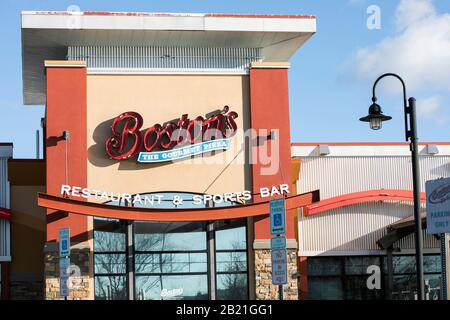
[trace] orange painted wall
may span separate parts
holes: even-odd
[[[50,67],[46,69],[47,87],[46,122],[46,185],[48,194],[59,195],[62,184],[66,183],[77,186],[86,187],[87,183],[87,166],[86,93],[86,68],[80,67]],[[59,236],[59,228],[70,226],[72,241],[77,242],[87,240],[87,218],[79,215],[68,214],[47,210],[47,241],[57,240]],[[61,136],[66,129],[70,132],[70,141],[64,141]],[[67,165],[68,178],[66,182],[66,144],[67,142]]]
[[[260,175],[260,169],[265,166],[258,162],[252,165],[252,183],[253,193],[258,194],[261,187],[269,187],[278,185],[284,183],[291,185],[292,178],[290,140],[289,102],[288,91],[288,69],[266,68],[252,68],[250,71],[250,116],[251,128],[256,129],[265,129],[269,130],[276,129],[280,129],[278,138],[280,145],[279,153],[280,167],[277,173],[273,175]],[[269,218],[257,218],[254,223],[254,229],[255,239],[270,239]],[[286,237],[290,239],[295,239],[294,218],[292,211],[286,213],[287,230]],[[270,145],[272,141],[268,141],[263,143],[269,143],[269,153],[271,150]],[[259,201],[258,197],[255,197],[254,201]]]

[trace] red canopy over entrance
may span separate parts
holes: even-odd
[[[250,204],[227,207],[200,208],[194,209],[162,209],[140,208],[110,205],[88,202],[39,193],[38,196],[38,205],[47,208],[67,212],[83,215],[126,220],[157,221],[202,221],[219,220],[239,218],[266,215],[270,213],[270,206],[268,201]],[[293,196],[286,198],[286,210],[294,209],[305,206],[319,200],[319,191],[312,192]]]

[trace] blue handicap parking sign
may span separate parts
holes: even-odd
[[[270,201],[270,230],[271,234],[279,235],[281,234],[285,234],[286,232],[285,213],[285,201],[284,197],[279,199],[275,199]]]
[[[275,214],[274,217],[274,226],[281,226],[282,224],[282,219],[281,214]]]

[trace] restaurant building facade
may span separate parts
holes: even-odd
[[[60,299],[59,233],[62,228],[70,229],[70,299],[276,299],[278,292],[272,281],[270,260],[269,199],[286,196],[288,282],[284,287],[284,299],[298,299],[298,268],[295,214],[298,208],[317,200],[317,193],[296,194],[295,169],[291,160],[288,78],[289,59],[317,30],[314,16],[281,15],[173,14],[83,12],[22,12],[24,102],[28,105],[46,105],[44,126],[45,191],[38,194],[38,205],[46,210],[44,257],[44,299]]]
[[[12,255],[8,280],[11,298],[61,299],[59,237],[60,229],[69,228],[70,238],[69,299],[134,300],[201,299],[278,299],[278,289],[272,282],[269,217],[269,200],[285,196],[288,282],[284,287],[284,299],[414,299],[414,249],[411,231],[412,196],[408,145],[392,143],[291,143],[290,130],[288,79],[289,60],[316,31],[316,20],[314,16],[285,15],[182,14],[91,12],[22,12],[23,100],[28,105],[45,105],[46,113],[42,123],[44,134],[44,159],[35,161],[9,160],[6,180],[11,186]],[[450,143],[425,143],[420,145],[422,181],[449,176]],[[439,296],[438,240],[424,233],[426,276],[430,288],[429,297]],[[367,267],[379,266],[383,285],[377,291],[366,288]],[[24,198],[33,200],[32,207],[25,207]]]

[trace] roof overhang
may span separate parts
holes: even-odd
[[[46,194],[38,193],[38,205],[45,208],[59,210],[54,215],[58,216],[58,212],[68,212],[82,215],[116,219],[150,221],[178,222],[193,221],[209,221],[241,218],[268,215],[270,212],[270,201],[259,202],[257,203],[233,206],[190,209],[164,209],[140,208],[110,205],[89,202],[72,199]],[[286,198],[286,210],[296,209],[312,203],[318,199],[318,190],[307,193],[293,196]]]
[[[262,48],[263,61],[288,61],[291,57],[316,31],[316,17],[307,15],[254,15],[141,13],[93,12],[37,12],[23,11],[22,17],[23,96],[25,105],[45,104],[45,91],[44,60],[66,60],[67,46],[166,46]]]

